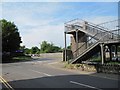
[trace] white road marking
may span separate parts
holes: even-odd
[[[55,64],[59,62],[53,62],[51,63],[47,63],[50,64]]]
[[[52,76],[52,75],[42,72],[40,72],[35,70],[29,69],[32,71],[38,73],[43,74],[47,76]]]
[[[83,86],[90,88],[93,88],[99,90],[103,90],[96,87],[91,86],[86,84],[78,83],[80,82],[70,81],[70,83],[71,83]]]

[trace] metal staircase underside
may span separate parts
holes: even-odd
[[[115,42],[120,43],[119,33],[117,34],[113,32],[116,32],[117,30],[112,31],[107,28],[105,28],[101,26],[97,25],[84,21],[75,20],[75,21],[73,20],[72,22],[66,23],[65,28],[66,28],[66,32],[69,32],[78,30],[86,34],[90,37],[92,38],[86,42],[94,41],[93,40],[94,38],[95,42],[90,45],[83,51],[78,54],[80,55],[75,55],[77,56],[73,58],[70,63],[76,63],[87,60],[88,59],[96,53],[99,52],[100,48],[100,44],[103,43],[113,43]],[[84,44],[76,49],[77,50],[73,52],[73,56],[75,52],[76,54],[85,44],[84,42]]]
[[[99,52],[100,48],[100,42],[95,43],[92,47],[90,47],[82,52],[80,55],[70,62],[71,63],[78,63],[82,61],[84,61],[88,59],[96,53]]]

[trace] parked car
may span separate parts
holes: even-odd
[[[119,61],[120,63],[120,57],[115,56],[115,57],[112,58],[112,61]]]

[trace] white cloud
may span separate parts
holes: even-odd
[[[64,17],[64,21],[61,17],[54,18],[52,14],[62,8],[61,7],[60,4],[59,3],[55,3],[51,6],[52,5],[48,3],[44,4],[45,5],[39,4],[42,6],[37,7],[36,5],[34,9],[32,9],[28,4],[27,9],[24,8],[23,10],[22,6],[17,7],[17,10],[15,7],[14,9],[4,8],[5,11],[3,13],[5,14],[3,15],[7,20],[14,21],[16,25],[17,25],[20,32],[21,38],[22,36],[23,45],[25,45],[27,47],[38,46],[39,48],[39,43],[40,43],[45,40],[49,42],[53,42],[56,45],[64,47],[64,26],[63,24],[66,19],[69,19],[70,16],[66,17]],[[93,16],[95,17],[82,18],[93,23],[99,24],[110,20],[116,19],[116,17],[112,16]],[[70,43],[70,38],[68,34],[67,37],[67,43]],[[62,7],[63,8],[69,8],[67,7]],[[36,13],[36,18],[35,18],[34,14],[35,15]],[[44,15],[48,15],[47,17]],[[74,15],[73,19],[75,17]],[[64,12],[63,14],[65,14]],[[61,22],[62,21],[64,22]]]
[[[10,6],[8,4],[7,9],[5,6],[4,9],[4,15],[3,15],[5,19],[12,21],[14,21],[14,22],[18,27],[23,43],[21,44],[26,46],[26,47],[39,46],[39,42],[40,43],[45,40],[49,42],[53,42],[56,45],[63,47],[64,45],[64,24],[63,26],[64,21],[62,24],[57,22],[60,20],[59,17],[55,18],[53,18],[51,14],[53,14],[53,12],[55,12],[60,9],[60,4],[56,3],[48,3],[44,4],[45,5],[39,4],[42,6],[36,7],[33,9],[30,8],[32,7],[27,6],[27,10],[25,7],[25,9],[21,8],[22,6],[21,7],[13,8],[9,9]],[[45,16],[44,15],[48,15],[50,16],[46,18],[42,18]],[[32,15],[34,14],[39,14],[35,16],[37,17],[35,18],[36,17]],[[42,13],[43,17],[39,16],[40,13],[41,15]],[[69,39],[68,42],[70,41]],[[52,8],[51,6],[52,4]]]
[[[42,25],[47,23],[51,22],[51,19],[53,19],[52,16],[52,14],[55,14],[53,13],[60,9],[61,5],[60,7],[60,3],[37,3],[35,2],[34,4],[30,3],[4,3],[3,6],[3,16],[9,20],[10,18],[12,22],[13,21],[19,24],[19,25],[23,24],[26,25],[30,25],[34,26],[35,25],[39,23],[37,22],[41,22],[37,20],[39,19],[38,18],[41,20]],[[46,19],[46,16],[49,16],[49,18],[47,17]],[[13,5],[16,4],[18,5]],[[13,7],[15,8],[10,8]],[[17,10],[16,8],[17,6]],[[37,18],[35,18],[36,16]]]
[[[118,23],[119,22],[114,20],[118,20],[118,17],[116,16],[95,16],[97,17],[93,17],[89,18],[91,17],[83,19],[94,24],[97,24],[101,26],[110,30],[114,30],[117,29]],[[112,22],[111,23],[111,21],[112,21]],[[114,21],[114,22],[113,23],[113,21]]]
[[[49,25],[41,27],[37,27],[33,29],[30,30],[33,32],[31,32],[27,34],[27,33],[22,35],[22,38],[24,42],[22,43],[28,47],[35,46],[35,45],[39,46],[41,42],[45,40],[49,42],[53,42],[54,44],[59,46],[64,47],[64,25],[62,24],[58,24],[60,25]],[[70,42],[69,37],[67,41]]]
[[[118,17],[116,16],[93,16],[95,17],[90,17],[84,18],[84,20],[94,23],[94,24],[98,24],[110,21],[118,19]]]

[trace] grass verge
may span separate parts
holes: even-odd
[[[69,64],[66,62],[65,61],[64,68],[73,69],[77,69],[83,66],[82,64]]]
[[[17,57],[13,57],[12,60],[14,62],[18,62],[23,61],[21,62],[25,61],[29,61],[33,59],[29,56],[15,56]]]

